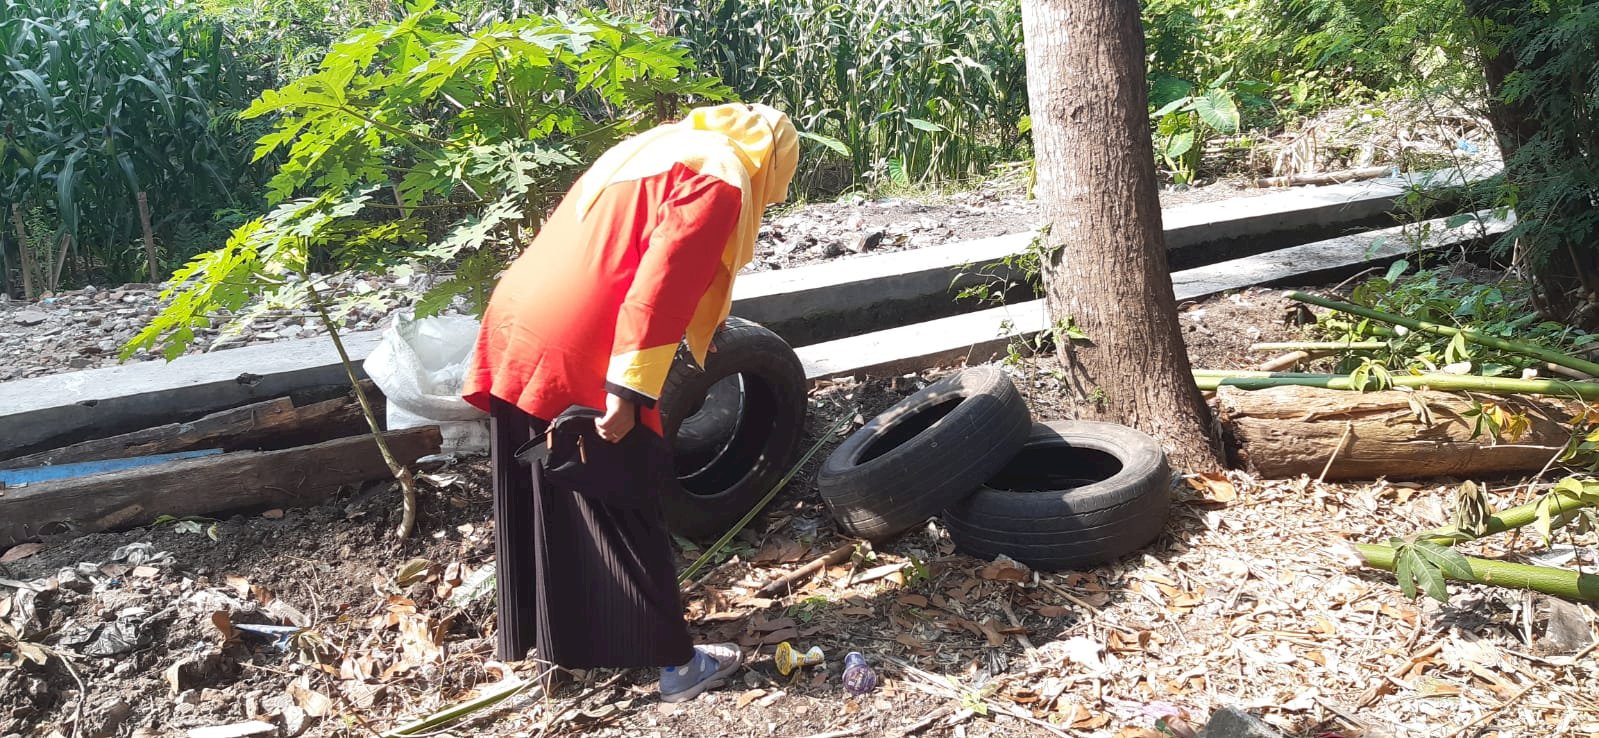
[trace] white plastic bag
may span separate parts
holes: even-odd
[[[365,372],[383,392],[387,400],[386,420],[389,431],[438,424],[444,440],[443,451],[457,453],[486,452],[490,446],[487,415],[466,402],[460,396],[472,359],[479,330],[478,320],[460,316],[441,316],[417,320],[409,312],[396,313],[381,342],[364,363]]]

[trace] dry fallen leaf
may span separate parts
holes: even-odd
[[[898,604],[911,607],[924,608],[928,607],[929,601],[925,596],[917,594],[905,594],[898,597],[896,601]]]
[[[26,543],[15,546],[5,551],[4,555],[0,555],[0,564],[15,562],[28,557],[44,549],[44,544],[35,542],[36,543]]]
[[[736,704],[739,709],[743,709],[755,700],[767,694],[766,689],[755,688],[744,692],[737,698]]]
[[[291,683],[287,689],[288,693],[295,701],[297,705],[310,717],[323,717],[331,713],[333,704],[330,698],[310,687],[308,677],[304,677]]]
[[[1054,618],[1063,617],[1071,613],[1067,608],[1055,605],[1050,605],[1038,608],[1036,612],[1041,616],[1045,617]]]
[[[224,645],[232,644],[238,641],[239,637],[238,631],[232,624],[228,611],[214,611],[211,616],[211,621],[222,636]]]
[[[1030,575],[1030,570],[1023,564],[1001,554],[991,563],[983,568],[981,575],[983,579],[995,581],[1026,582]]]
[[[1232,502],[1237,499],[1237,492],[1235,487],[1224,472],[1217,471],[1193,475],[1187,478],[1187,484],[1201,494],[1199,496],[1202,501],[1223,504]]]
[[[250,582],[245,577],[234,574],[226,574],[224,577],[225,584],[235,591],[240,599],[247,598],[250,596]]]

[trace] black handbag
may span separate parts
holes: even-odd
[[[527,442],[515,452],[515,459],[524,466],[541,465],[545,479],[557,487],[574,491],[607,505],[626,508],[644,508],[659,504],[658,496],[664,485],[676,477],[670,447],[661,436],[638,423],[620,442],[612,443],[599,437],[594,424],[603,416],[603,411],[575,404],[556,417],[544,433]]]

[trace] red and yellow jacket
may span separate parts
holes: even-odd
[[[703,363],[712,334],[729,312],[733,277],[751,258],[760,215],[766,204],[782,200],[797,161],[797,139],[787,119],[769,108],[733,105],[695,110],[681,123],[663,126],[620,145],[601,158],[570,191],[526,251],[507,269],[490,300],[463,396],[474,405],[487,411],[490,395],[515,404],[526,413],[548,420],[574,404],[604,408],[606,392],[628,397],[645,408],[644,424],[660,433],[659,416],[654,407],[679,346],[685,337],[695,358]]]

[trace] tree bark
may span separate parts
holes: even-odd
[[[1570,421],[1582,403],[1551,397],[1516,396],[1485,398],[1510,413],[1527,417],[1528,427],[1519,438],[1496,440],[1487,432],[1475,433],[1474,401],[1465,394],[1416,390],[1359,392],[1290,386],[1251,391],[1224,386],[1217,391],[1220,420],[1237,445],[1238,456],[1245,466],[1266,478],[1284,479],[1306,475],[1333,480],[1366,480],[1382,478],[1412,480],[1445,477],[1503,477],[1542,470],[1571,438]],[[1430,417],[1419,416],[1417,402]]]
[[[1050,227],[1043,237],[1047,256],[1043,265],[1049,309],[1058,328],[1071,321],[1089,337],[1075,342],[1057,330],[1058,352],[1081,415],[1134,426],[1161,439],[1175,467],[1189,471],[1212,471],[1219,466],[1209,415],[1193,379],[1180,330],[1166,255],[1148,116],[1144,43],[1139,4],[1131,0],[1025,0],[1022,5],[1038,195]]]

